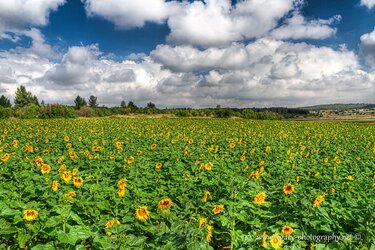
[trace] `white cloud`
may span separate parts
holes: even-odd
[[[367,63],[374,69],[375,69],[375,27],[374,30],[372,32],[368,33],[365,34],[360,37],[361,44],[360,45],[361,51],[365,58]]]
[[[184,7],[182,11],[169,18],[168,22],[171,32],[167,39],[174,44],[187,44],[198,45],[207,47],[212,46],[222,46],[230,43],[234,41],[240,41],[244,39],[256,38],[264,36],[277,25],[278,20],[285,15],[295,7],[295,1],[291,0],[279,1],[281,0],[247,0],[238,2],[236,5],[232,6],[230,0],[207,0],[203,2],[197,1]]]
[[[365,6],[370,9],[374,7],[375,5],[375,0],[361,0],[361,5]]]
[[[0,35],[6,33],[4,32],[27,29],[30,26],[45,26],[48,22],[48,17],[50,12],[55,10],[61,5],[65,3],[65,0],[4,0],[0,2]]]
[[[239,1],[234,5],[228,0],[209,0],[188,2],[157,0],[139,0],[135,1],[129,0],[83,0],[89,16],[100,16],[113,22],[118,27],[126,29],[143,26],[147,22],[163,23],[166,19],[171,32],[167,38],[170,44],[201,46],[201,47],[226,46],[235,41],[265,37],[278,26],[279,21],[288,14],[299,10],[304,1],[300,0],[247,0]],[[306,21],[300,14],[291,19],[274,33],[274,37],[302,39],[301,38],[323,39],[335,34],[335,29],[330,27],[334,19],[326,20],[316,20]],[[291,33],[291,29],[297,29],[296,34]]]
[[[174,13],[177,9],[177,2],[166,2],[163,0],[96,0],[82,0],[85,4],[86,11],[89,16],[97,15],[115,23],[118,27],[126,29],[137,27],[142,27],[147,22],[151,22],[160,23],[164,22],[166,18]]]
[[[297,13],[290,18],[286,20],[285,24],[271,32],[271,36],[277,39],[324,39],[330,37],[336,33],[336,29],[329,26],[341,20],[341,16],[337,15],[327,20],[322,20],[322,19],[307,21],[301,14]]]
[[[265,39],[260,39],[246,45],[237,43],[221,48],[212,48],[201,50],[188,46],[159,46],[148,56],[131,60],[116,61],[100,52],[98,45],[70,47],[59,62],[53,62],[47,59],[15,50],[0,53],[0,80],[1,88],[9,96],[13,96],[16,86],[23,84],[46,103],[56,102],[72,104],[76,95],[87,97],[92,94],[98,96],[99,104],[118,105],[123,100],[133,100],[139,105],[144,105],[151,100],[159,106],[180,106],[203,107],[216,105],[245,107],[260,106],[296,106],[321,103],[344,102],[370,102],[374,94],[375,75],[361,70],[357,56],[344,48],[337,50],[326,47],[319,47],[302,43],[294,43]]]

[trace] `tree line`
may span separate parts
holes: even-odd
[[[119,106],[113,107],[100,106],[97,97],[91,94],[87,102],[84,97],[78,96],[74,99],[74,106],[58,104],[45,104],[44,101],[39,102],[38,98],[29,91],[28,92],[25,86],[21,86],[16,89],[13,108],[9,99],[3,95],[0,98],[0,118],[7,118],[11,117],[22,118],[39,118],[43,119],[54,118],[94,117],[99,117],[123,115],[136,114],[170,114],[179,117],[214,117],[221,118],[238,117],[247,119],[278,120],[284,118],[290,118],[295,116],[310,115],[304,110],[299,109],[277,108],[262,109],[250,108],[246,109],[230,108],[222,108],[219,104],[216,108],[194,109],[188,108],[170,109],[166,108],[162,109],[157,108],[155,104],[151,102],[147,103],[146,107],[139,107],[132,101],[127,102],[121,101]]]

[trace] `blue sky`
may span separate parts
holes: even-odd
[[[298,106],[325,103],[348,102],[373,102],[374,91],[375,41],[375,0],[369,0],[246,0],[238,2],[226,0],[187,1],[141,0],[137,1],[125,0],[14,0],[14,4],[0,3],[0,92],[12,99],[17,86],[24,85],[47,103],[57,102],[71,105],[76,95],[88,96],[93,94],[98,96],[99,103],[111,106],[117,105],[123,100],[132,100],[141,106],[151,100],[161,107],[206,107],[219,105],[226,106]]]

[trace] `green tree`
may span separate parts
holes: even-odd
[[[138,108],[134,103],[133,101],[129,101],[128,105],[127,106],[129,109],[130,107],[131,112],[135,112]]]
[[[126,108],[127,106],[126,107],[126,103],[123,99],[123,101],[121,101],[120,107],[122,108]]]
[[[150,102],[148,103],[147,104],[147,108],[152,109],[156,108],[156,105],[154,103]]]
[[[87,103],[85,99],[79,96],[78,95],[74,101],[75,105],[75,109],[80,109],[82,107],[87,106]]]
[[[5,107],[11,107],[11,104],[9,99],[3,95],[1,95],[0,100],[0,106]]]
[[[93,108],[98,106],[97,99],[97,97],[93,96],[92,94],[89,98],[89,107],[92,107]]]
[[[23,107],[29,104],[34,104],[39,106],[38,100],[36,96],[33,96],[31,92],[26,90],[25,86],[21,85],[22,86],[18,87],[15,93],[15,97],[14,102],[16,107]]]

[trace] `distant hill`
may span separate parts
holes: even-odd
[[[330,110],[341,111],[351,109],[373,108],[375,108],[375,104],[361,103],[354,103],[346,104],[339,103],[335,104],[327,104],[311,106],[301,107],[299,108],[302,109],[311,111]]]

